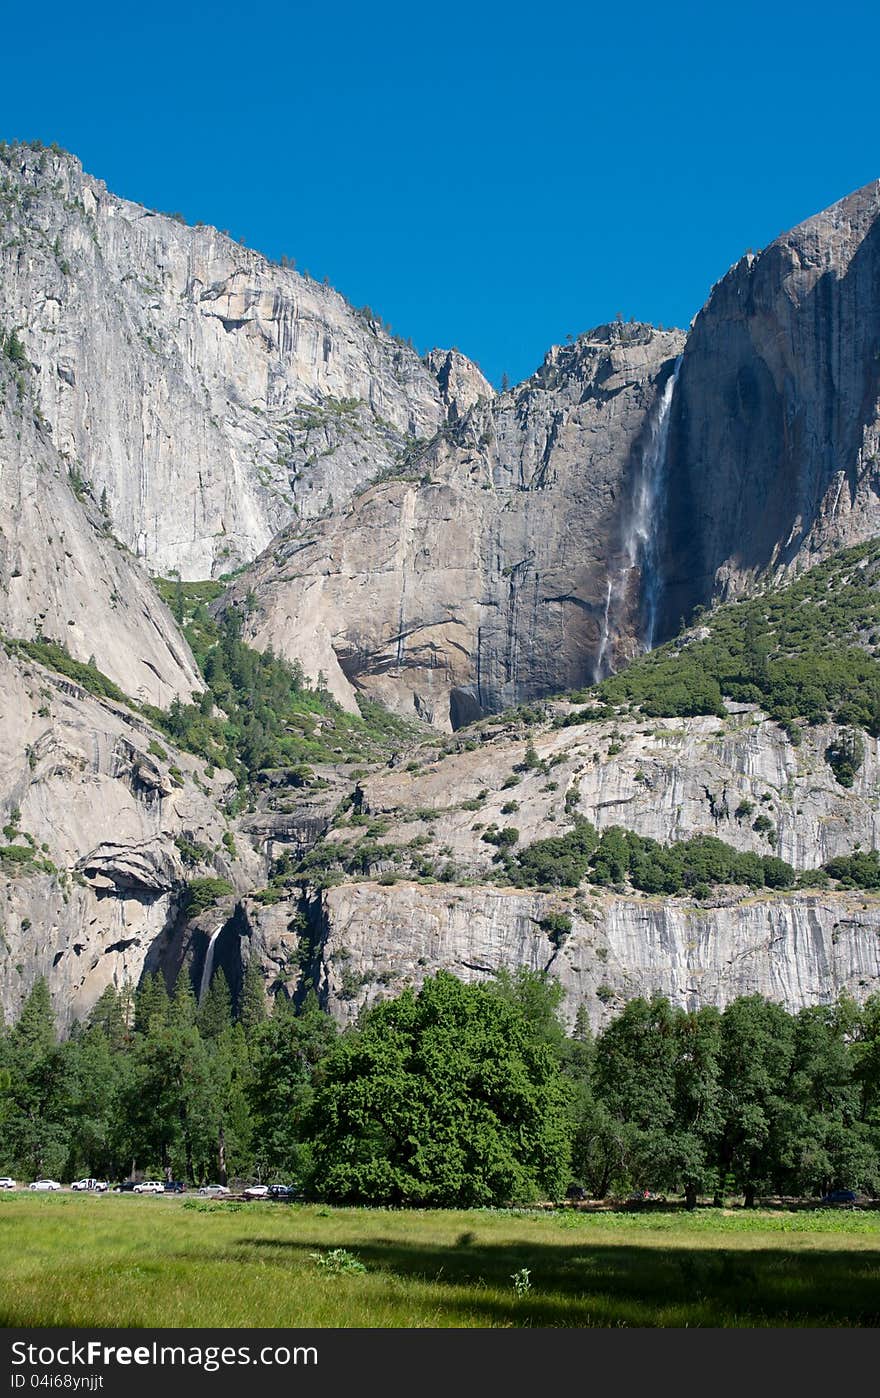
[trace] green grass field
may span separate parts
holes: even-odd
[[[880,1324],[880,1213],[837,1211],[786,1213],[701,1210],[692,1215],[492,1211],[393,1211],[256,1204],[229,1204],[177,1199],[13,1195],[0,1198],[0,1322],[5,1326],[457,1327],[564,1326],[863,1326]],[[337,1273],[314,1258],[341,1247],[366,1270]],[[511,1277],[528,1268],[529,1291],[517,1296]]]

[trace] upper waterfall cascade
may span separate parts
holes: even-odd
[[[664,515],[668,440],[671,407],[681,361],[678,356],[648,419],[648,434],[635,480],[630,507],[622,522],[622,545],[617,571],[609,571],[601,634],[594,670],[594,683],[609,674],[608,651],[615,617],[626,599],[629,581],[635,569],[639,570],[642,620],[638,639],[644,651],[652,650],[654,644],[662,587],[662,576],[659,553],[660,531]]]

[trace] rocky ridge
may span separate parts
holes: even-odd
[[[635,899],[605,894],[570,905],[554,895],[485,887],[459,889],[402,882],[392,888],[362,882],[326,890],[322,899],[323,934],[316,969],[319,992],[337,1019],[350,1024],[364,1005],[420,982],[441,968],[467,981],[488,979],[499,971],[522,967],[551,974],[564,990],[562,1009],[570,1027],[583,1006],[594,1030],[607,1022],[631,997],[662,994],[681,1007],[723,1006],[739,995],[762,994],[794,1011],[808,1004],[830,1003],[842,992],[861,1000],[880,987],[880,904],[874,896],[817,894],[744,899],[704,906],[682,899]],[[558,948],[542,926],[564,908],[572,928]],[[285,944],[266,933],[272,908],[256,915],[256,934],[268,948]]]
[[[513,826],[519,847],[565,832],[580,815],[602,830],[616,824],[664,843],[709,834],[740,850],[775,854],[804,871],[855,848],[876,848],[880,770],[877,740],[870,740],[853,789],[841,788],[824,758],[833,728],[809,728],[798,746],[753,706],[742,705],[726,719],[588,721],[555,728],[512,719],[480,725],[444,748],[429,744],[409,755],[412,759],[359,784],[355,820],[338,816],[323,844],[351,865],[350,852],[366,851],[365,876],[267,906],[246,899],[241,945],[262,958],[275,985],[295,985],[302,965],[337,1016],[347,1020],[378,996],[396,993],[442,966],[469,980],[521,965],[550,972],[562,982],[569,1019],[585,1004],[594,1025],[607,1019],[629,996],[658,992],[685,1006],[725,1003],[739,994],[760,993],[790,1006],[829,1001],[844,990],[860,999],[880,986],[880,902],[875,894],[822,891],[785,893],[722,888],[699,900],[559,887],[552,892],[512,888],[496,881],[495,846],[483,836]],[[571,719],[572,710],[553,705],[556,718]],[[310,957],[301,956],[305,934]]]
[[[18,329],[38,377],[38,402],[58,450],[100,498],[105,491],[116,534],[154,573],[204,579],[251,560],[288,519],[319,516],[395,463],[416,440],[430,438],[445,420],[446,405],[473,401],[474,386],[491,393],[478,371],[459,355],[447,368],[444,389],[411,348],[392,337],[375,317],[356,311],[334,290],[264,258],[210,226],[187,227],[179,217],[163,215],[113,195],[66,153],[7,145],[0,150],[0,284],[4,319]]]

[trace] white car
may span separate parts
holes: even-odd
[[[227,1195],[231,1192],[227,1187],[219,1184],[209,1184],[201,1187],[198,1192],[202,1196],[218,1196]]]
[[[89,1177],[73,1182],[70,1187],[72,1191],[80,1191],[103,1192],[108,1189],[108,1182]]]
[[[246,1188],[243,1192],[245,1197],[251,1199],[267,1198],[269,1191],[269,1186],[265,1184],[256,1184]]]
[[[40,1179],[33,1182],[28,1186],[31,1191],[60,1191],[62,1187],[60,1183],[56,1181],[48,1179]]]
[[[15,1189],[17,1186],[16,1181],[10,1177],[0,1177],[0,1189]]]
[[[140,1194],[151,1194],[153,1195],[164,1194],[165,1190],[164,1183],[159,1181],[144,1181],[135,1185],[133,1192]]]

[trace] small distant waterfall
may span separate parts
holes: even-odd
[[[215,945],[223,926],[221,923],[212,934],[206,951],[199,991],[198,1002],[200,1005],[209,987],[213,972]]]
[[[609,574],[607,586],[602,628],[599,647],[596,654],[594,681],[598,682],[603,676],[605,657],[609,640],[611,607],[614,591],[613,580]]]
[[[679,356],[652,410],[648,424],[648,437],[642,452],[641,465],[636,478],[629,510],[623,519],[620,564],[616,573],[609,574],[602,627],[594,670],[594,683],[610,673],[607,657],[613,624],[621,606],[625,602],[630,578],[636,568],[640,572],[642,617],[639,640],[644,651],[651,650],[654,643],[662,586],[659,552],[659,541],[666,482],[667,448],[671,407],[681,360]]]

